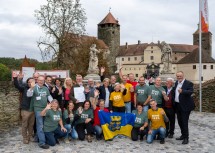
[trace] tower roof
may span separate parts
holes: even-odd
[[[113,15],[109,12],[106,16],[98,25],[106,24],[110,23],[119,25],[118,20],[115,19]]]

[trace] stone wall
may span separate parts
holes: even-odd
[[[205,112],[211,112],[215,113],[215,79],[211,79],[213,80],[210,80],[202,84],[202,111]],[[194,88],[195,93],[194,95],[194,99],[196,107],[196,111],[199,111],[199,85],[195,85]]]
[[[0,133],[8,130],[12,127],[13,127],[19,124],[20,118],[19,101],[19,94],[18,90],[14,88],[13,83],[10,81],[6,82],[0,81]]]

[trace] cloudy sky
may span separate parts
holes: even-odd
[[[121,26],[121,43],[122,45],[128,42],[128,44],[136,44],[139,39],[143,43],[157,42],[158,40],[168,42],[166,43],[187,44],[192,44],[192,35],[196,30],[199,17],[198,14],[198,0],[80,0],[80,2],[85,9],[87,17],[86,34],[93,36],[97,36],[97,25],[107,14],[111,7],[111,13],[118,19]],[[22,58],[25,54],[29,58],[33,58],[41,61],[41,55],[36,43],[39,37],[43,35],[42,29],[37,24],[34,14],[34,10],[39,9],[41,5],[45,4],[46,0],[0,0],[0,57],[9,57]],[[209,30],[215,35],[215,0],[208,0],[209,10]],[[213,57],[215,57],[215,46],[213,48]],[[213,35],[213,46],[215,45],[215,39]]]

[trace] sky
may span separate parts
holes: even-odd
[[[86,33],[91,36],[97,36],[97,24],[108,14],[109,10],[115,18],[119,20],[120,28],[120,42],[123,46],[126,42],[129,44],[137,44],[139,39],[142,43],[148,43],[160,41],[165,41],[166,43],[185,44],[193,44],[193,38],[192,34],[197,30],[197,26],[199,19],[199,13],[198,15],[199,5],[198,0],[79,0],[85,10],[87,18]],[[43,31],[37,23],[34,13],[35,10],[40,8],[40,6],[46,3],[46,0],[0,0],[0,57],[6,57],[23,58],[25,55],[29,58],[33,58],[41,61],[42,59],[37,43],[40,37],[44,35]],[[209,29],[212,34],[215,34],[215,0],[208,0],[209,14]],[[212,55],[215,59],[215,39],[213,35],[212,44],[212,48],[213,52]]]

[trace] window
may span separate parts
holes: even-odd
[[[124,61],[124,58],[122,58],[122,61]]]
[[[213,65],[209,66],[212,68],[210,69],[213,69]]]
[[[141,60],[142,61],[144,61],[144,57],[142,55]]]
[[[153,46],[151,46],[151,49],[153,49]]]
[[[136,68],[133,69],[136,70]]]
[[[126,71],[126,68],[125,69]]]
[[[196,65],[193,65],[193,69],[196,69]]]
[[[138,74],[135,74],[136,77],[138,77]]]
[[[153,51],[150,52],[153,53]]]
[[[141,68],[138,69],[141,70]]]
[[[130,69],[131,71],[131,68]]]
[[[137,57],[134,57],[135,62],[137,59]]]
[[[150,59],[153,60],[154,60],[154,56],[150,56]]]
[[[175,57],[175,60],[177,60],[177,57]]]
[[[205,65],[203,65],[203,69],[207,69],[207,66]]]
[[[128,57],[128,61],[130,61],[130,57]]]

